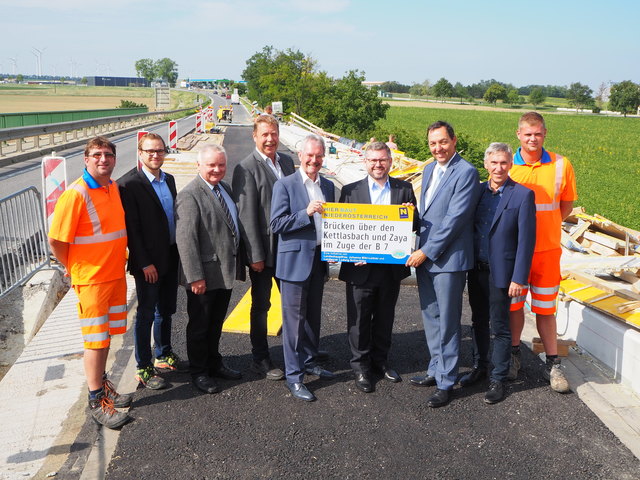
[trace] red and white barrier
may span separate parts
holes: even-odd
[[[169,146],[168,144],[169,149],[173,150],[177,150],[177,142],[178,138],[177,131],[177,121],[170,121],[168,125],[168,140]]]
[[[146,134],[150,132],[147,131],[141,130],[137,132],[135,151],[136,153],[136,165],[139,172],[142,168],[142,162],[139,157],[138,152],[138,145],[141,137]]]
[[[198,133],[202,133],[203,131],[203,118],[202,120],[203,115],[199,113],[195,115],[195,132]]]
[[[49,229],[57,200],[67,188],[66,158],[53,155],[43,157],[41,164],[43,201],[43,209],[47,230]]]

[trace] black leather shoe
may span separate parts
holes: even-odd
[[[499,402],[504,399],[504,387],[502,382],[492,380],[490,383],[489,388],[484,398],[484,402],[488,404],[494,404]]]
[[[355,384],[358,389],[366,393],[374,392],[374,386],[367,374],[363,373],[356,373],[355,380]]]
[[[265,358],[258,362],[254,361],[251,364],[250,369],[255,372],[266,377],[266,379],[275,381],[284,379],[284,373],[281,369],[276,367],[269,358]]]
[[[426,376],[417,376],[413,377],[410,379],[410,383],[415,386],[422,387],[427,387],[434,386],[436,385],[436,381],[435,377],[428,375],[424,375]]]
[[[318,350],[317,354],[313,357],[316,362],[325,362],[329,360],[330,356],[328,352],[323,350]]]
[[[305,370],[306,374],[317,376],[322,379],[335,379],[336,375],[332,372],[325,369],[317,365],[311,367],[307,367]]]
[[[193,378],[193,385],[197,388],[205,393],[212,394],[216,393],[220,390],[218,386],[214,379],[206,375],[200,375]]]
[[[436,389],[435,393],[427,400],[427,405],[432,408],[436,408],[444,406],[449,402],[450,392],[447,390]]]
[[[291,383],[287,382],[286,384],[292,395],[296,398],[309,402],[315,401],[316,397],[311,393],[303,383]]]
[[[402,381],[401,377],[395,370],[385,366],[374,369],[382,375],[385,380],[393,383],[397,383]]]
[[[224,379],[231,380],[238,380],[242,378],[242,374],[238,371],[229,368],[224,365],[220,365],[217,369],[212,369],[210,373],[212,376]]]
[[[487,377],[487,369],[480,367],[474,367],[471,371],[461,377],[459,383],[462,387],[466,387],[470,386]]]

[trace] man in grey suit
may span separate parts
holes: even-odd
[[[396,302],[399,294],[401,280],[410,275],[410,268],[403,265],[374,264],[342,262],[339,279],[346,282],[347,320],[349,345],[351,350],[351,366],[355,374],[355,384],[358,389],[366,393],[374,391],[374,383],[371,374],[377,373],[390,382],[400,382],[401,378],[396,371],[388,366],[387,359],[390,348]],[[386,205],[417,204],[411,183],[388,176],[393,162],[390,148],[383,142],[374,142],[365,149],[365,165],[368,175],[363,179],[345,186],[341,192],[340,202],[351,203]]]
[[[224,147],[217,145],[208,145],[198,152],[198,176],[193,180],[178,194],[176,210],[177,222],[177,242],[183,273],[182,282],[186,287],[188,320],[186,337],[188,354],[193,384],[201,391],[211,394],[220,390],[213,377],[228,379],[241,379],[240,373],[225,366],[218,349],[223,323],[229,303],[234,279],[244,280],[244,268],[240,260],[240,240],[237,210],[232,198],[230,186],[221,181],[225,175],[227,162]]]
[[[270,225],[273,232],[279,235],[275,276],[280,279],[283,319],[283,347],[285,362],[286,384],[294,397],[306,401],[314,401],[316,398],[303,383],[305,373],[325,378],[335,378],[334,374],[315,364],[315,354],[318,349],[320,330],[322,295],[328,272],[326,262],[320,261],[322,228],[321,221],[323,202],[334,202],[334,187],[332,183],[319,175],[323,162],[325,148],[323,139],[316,135],[308,135],[303,141],[299,154],[300,170],[295,174],[279,180],[274,186]]]
[[[279,125],[277,119],[270,115],[261,115],[254,121],[253,136],[257,149],[237,165],[233,171],[232,185],[241,226],[240,231],[246,252],[246,263],[249,267],[249,275],[252,283],[251,294],[252,301],[250,313],[250,334],[253,360],[251,369],[271,380],[281,380],[284,376],[283,372],[274,365],[270,357],[267,335],[267,316],[270,306],[270,299],[275,270],[276,235],[269,228],[273,186],[277,180],[294,173],[294,162],[289,156],[277,152],[279,141]]]
[[[424,167],[419,215],[420,227],[417,250],[412,253],[407,262],[407,266],[414,266],[416,270],[425,334],[431,357],[425,377],[412,377],[411,383],[418,386],[437,386],[436,392],[429,398],[427,404],[431,407],[441,407],[448,403],[451,391],[457,380],[461,327],[462,298],[466,277],[466,271],[473,268],[473,219],[477,198],[478,171],[455,151],[457,141],[452,126],[445,122],[438,121],[428,127],[428,144],[435,161]]]

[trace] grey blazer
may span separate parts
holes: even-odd
[[[276,175],[262,159],[255,148],[252,153],[240,162],[234,169],[232,180],[234,199],[237,203],[241,227],[241,236],[244,242],[246,256],[245,261],[247,265],[264,261],[266,266],[273,267],[275,263],[276,243],[277,239],[270,228],[270,217],[273,186],[277,179]],[[284,177],[293,174],[295,170],[293,160],[287,154],[279,153],[279,161]]]
[[[241,252],[236,251],[233,232],[218,200],[207,184],[201,177],[197,176],[177,194],[176,209],[177,225],[176,239],[181,261],[181,284],[186,286],[193,282],[204,279],[207,290],[220,289],[232,289],[235,279],[244,280],[244,267],[240,260]],[[224,182],[220,182],[220,186],[233,198],[230,187]]]

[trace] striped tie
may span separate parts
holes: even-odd
[[[234,243],[237,249],[239,241],[238,233],[230,211],[226,202],[223,197],[218,184],[213,187],[213,190],[225,214],[228,223],[232,231],[234,238]]]

